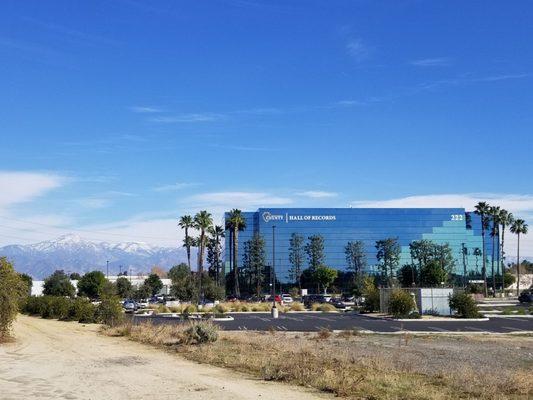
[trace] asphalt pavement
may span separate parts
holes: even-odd
[[[462,332],[521,333],[533,333],[533,319],[524,317],[502,318],[491,318],[487,321],[449,320],[442,321],[434,320],[397,321],[387,318],[379,318],[361,314],[346,312],[348,313],[290,313],[280,314],[278,319],[273,319],[269,313],[228,313],[234,320],[214,322],[224,330],[241,331],[251,330],[260,331],[269,330],[311,332],[323,329],[338,330],[359,330],[380,333],[391,333],[405,331],[413,332],[446,333]],[[153,323],[181,323],[180,319],[162,316],[134,317],[135,322],[149,320]]]

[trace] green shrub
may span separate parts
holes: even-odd
[[[396,318],[406,318],[415,310],[416,306],[412,296],[409,292],[402,290],[396,290],[391,293],[388,306],[389,313]]]
[[[124,316],[122,306],[118,297],[113,295],[107,295],[101,297],[101,303],[97,306],[96,311],[96,319],[97,321],[109,326],[115,326],[122,322]]]
[[[169,308],[170,312],[175,313],[181,313],[183,309],[184,308],[180,305],[178,306],[170,306]]]
[[[167,313],[171,312],[169,308],[165,305],[164,304],[160,304],[156,309],[157,313]]]
[[[18,273],[16,273],[12,265],[5,257],[1,257],[0,260],[0,341],[4,338],[9,336],[11,332],[11,327],[19,310],[19,303],[22,298],[27,296],[28,288]]]
[[[71,301],[68,318],[71,320],[77,321],[81,323],[95,323],[95,314],[96,308],[88,299],[84,298],[77,298]]]
[[[478,318],[481,316],[478,308],[474,300],[471,296],[466,293],[456,293],[449,297],[449,305],[452,310],[456,311],[458,317],[463,318]]]
[[[30,315],[39,315],[40,313],[40,297],[33,296],[29,296],[27,300],[22,311],[24,313]]]
[[[220,303],[222,304],[218,304],[213,307],[213,312],[217,313],[222,314],[229,312],[230,309],[224,304]]]
[[[63,320],[67,319],[69,311],[71,300],[67,298],[63,297],[52,297],[50,304],[51,309],[50,310],[50,316],[53,318]]]
[[[201,344],[205,343],[214,342],[218,339],[218,327],[212,323],[208,321],[200,321],[191,323],[189,327],[185,330],[185,334],[186,342],[190,344]]]
[[[192,304],[189,304],[184,307],[182,312],[185,314],[189,314],[197,312],[197,308],[196,305]]]
[[[42,318],[53,318],[52,308],[52,304],[54,297],[55,296],[51,296],[45,295],[40,298],[39,307],[39,313]]]
[[[364,298],[364,304],[363,306],[365,311],[370,312],[374,312],[379,311],[380,307],[380,294],[379,289],[375,286],[374,277],[368,276],[363,279],[363,285],[362,294]]]

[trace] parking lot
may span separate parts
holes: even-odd
[[[339,330],[359,330],[380,333],[391,333],[403,331],[418,332],[451,332],[466,332],[479,333],[483,332],[500,333],[533,333],[533,319],[525,317],[501,318],[491,318],[487,321],[441,320],[416,320],[403,322],[385,318],[381,318],[355,313],[321,313],[302,312],[280,314],[279,318],[275,319],[271,318],[270,313],[229,313],[233,320],[215,322],[224,330],[243,331],[249,330],[264,331],[274,330],[281,331],[297,331],[306,332],[318,331],[322,329]],[[149,321],[156,323],[180,323],[180,319],[160,316],[148,316],[146,317],[134,317],[134,322]]]

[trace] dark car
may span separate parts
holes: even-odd
[[[532,303],[533,301],[533,291],[529,291],[529,290],[527,291],[523,291],[518,298],[519,302],[522,303]]]
[[[336,308],[340,309],[344,309],[346,308],[346,304],[341,299],[337,298],[333,298],[331,299],[330,299],[329,303],[336,307]]]
[[[139,308],[138,304],[135,301],[131,300],[125,300],[123,304],[123,308],[126,313],[132,313],[138,310]]]
[[[302,298],[305,307],[309,307],[313,304],[316,303],[323,304],[321,303],[326,303],[328,302],[328,298],[326,296],[322,295],[313,294],[311,295],[307,295]]]

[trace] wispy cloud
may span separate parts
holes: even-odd
[[[60,187],[66,184],[69,180],[68,178],[60,175],[37,172],[13,171],[0,171],[0,186],[3,190],[0,190],[0,211],[4,208],[17,204],[31,201],[43,195],[52,190]]]
[[[222,149],[239,151],[250,152],[276,152],[282,150],[278,148],[262,147],[251,146],[239,145],[232,145],[212,144],[208,144],[209,147],[212,147]]]
[[[133,197],[137,195],[131,193],[111,190],[104,192],[81,198],[74,200],[74,203],[78,206],[89,209],[100,209],[104,208],[109,207],[115,203],[119,198],[128,197]]]
[[[447,57],[440,57],[436,58],[427,58],[414,60],[409,63],[414,66],[425,67],[441,67],[448,66],[452,65],[452,59],[451,59]]]
[[[521,73],[519,74],[504,74],[483,76],[479,77],[471,76],[466,76],[454,78],[432,81],[424,83],[418,86],[414,90],[414,92],[433,89],[450,86],[458,86],[479,83],[488,83],[501,81],[523,79],[531,76],[531,73]]]
[[[103,45],[110,46],[116,46],[122,43],[111,38],[96,34],[82,31],[54,23],[39,20],[27,17],[24,20],[36,26],[44,29],[57,35],[57,38],[64,41],[69,41],[79,45],[99,46]]]
[[[355,207],[381,207],[385,208],[406,207],[424,208],[425,207],[462,207],[468,210],[472,210],[477,203],[481,201],[486,201],[492,204],[498,205],[510,211],[519,212],[533,212],[533,195],[504,194],[486,193],[470,193],[466,194],[436,194],[415,196],[411,196],[387,200],[367,201],[355,201],[350,204]]]
[[[352,38],[354,39],[350,39],[346,45],[346,49],[348,53],[355,61],[360,62],[364,61],[369,57],[370,53],[370,49],[361,39],[357,38]]]
[[[191,196],[189,200],[198,205],[209,207],[226,209],[235,208],[249,209],[256,208],[290,204],[293,202],[291,198],[273,195],[265,192],[248,192],[236,191],[234,192],[212,192],[199,194]]]
[[[71,66],[71,57],[67,54],[44,44],[27,42],[4,37],[0,37],[0,47],[4,47],[14,51],[17,54],[29,61],[42,63],[57,66]]]
[[[221,114],[211,113],[188,113],[190,114],[185,114],[166,116],[159,116],[148,119],[153,122],[162,123],[166,123],[170,124],[175,123],[188,123],[205,122],[209,122],[219,120],[225,117]]]
[[[338,196],[338,193],[333,192],[321,191],[315,191],[312,190],[308,191],[298,192],[297,195],[300,196],[317,199],[322,198],[330,198]]]
[[[196,186],[200,185],[199,183],[185,182],[176,182],[176,183],[165,185],[158,186],[152,189],[155,191],[158,192],[165,192],[176,191]]]
[[[341,100],[334,103],[334,106],[341,107],[346,107],[362,105],[368,104],[363,101],[357,100]]]
[[[157,107],[149,106],[131,106],[133,107],[129,107],[130,111],[137,113],[160,113],[165,111]]]

